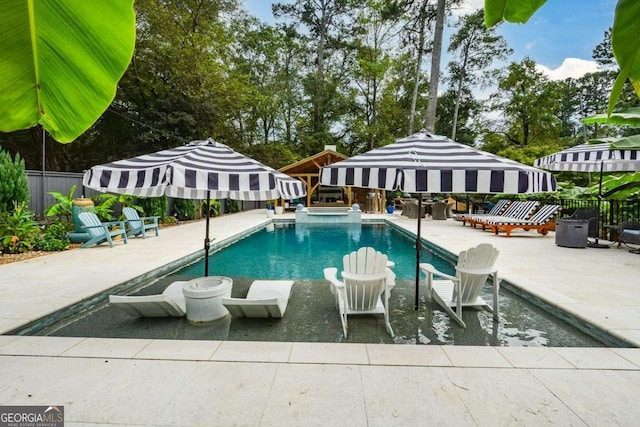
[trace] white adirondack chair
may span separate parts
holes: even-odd
[[[420,263],[420,270],[426,274],[427,298],[433,298],[461,327],[466,327],[462,317],[463,307],[478,307],[493,311],[493,318],[499,321],[499,279],[495,264],[499,251],[490,244],[484,243],[459,253],[455,277],[439,271],[432,265],[427,263]],[[489,275],[493,275],[493,309],[480,295],[481,290],[487,281]],[[442,279],[434,279],[434,275],[440,276]]]
[[[370,247],[365,247],[344,256],[343,261],[342,282],[337,277],[337,268],[324,268],[324,276],[331,284],[331,290],[336,296],[336,301],[339,309],[345,338],[347,337],[348,321],[348,315],[369,314],[383,314],[388,332],[393,336],[393,332],[389,320],[389,279],[394,275],[387,268],[387,256]],[[384,294],[384,304],[382,300],[382,294]]]

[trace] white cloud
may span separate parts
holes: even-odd
[[[558,67],[554,69],[538,64],[536,66],[537,70],[543,73],[551,80],[563,80],[569,78],[578,78],[584,76],[585,74],[599,71],[599,67],[596,62],[575,58],[565,58],[562,64]]]
[[[461,5],[451,11],[456,16],[460,16],[469,14],[474,12],[484,7],[484,0],[465,0]]]

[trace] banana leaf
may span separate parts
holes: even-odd
[[[132,57],[135,41],[135,17],[132,0],[93,0],[71,1],[49,0],[6,0],[0,8],[0,121],[0,131],[7,132],[33,127],[39,124],[59,142],[71,142],[89,128],[107,108],[115,96],[117,83],[124,73]]]

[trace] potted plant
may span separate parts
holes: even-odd
[[[274,205],[272,200],[268,201],[266,205],[267,209],[267,217],[271,218],[272,217],[274,216]]]
[[[388,214],[393,214],[395,210],[395,205],[393,200],[391,199],[387,199],[386,204],[386,210]]]

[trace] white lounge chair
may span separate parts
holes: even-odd
[[[420,270],[426,274],[427,298],[433,298],[461,327],[466,327],[462,317],[463,307],[478,307],[493,311],[493,318],[499,321],[499,303],[498,299],[499,291],[499,280],[495,264],[499,251],[491,245],[484,243],[459,253],[455,277],[439,271],[432,265],[427,263],[420,263]],[[480,295],[481,290],[491,273],[493,277],[493,309]],[[434,279],[434,275],[439,276],[443,279]]]
[[[290,280],[256,280],[251,284],[246,298],[234,298],[222,297],[221,302],[233,317],[282,318],[286,310],[294,281]]]
[[[343,261],[342,282],[337,277],[337,268],[324,268],[324,277],[331,283],[331,290],[336,296],[336,300],[340,313],[344,336],[347,337],[348,322],[347,315],[372,314],[383,314],[386,327],[389,333],[393,336],[393,332],[389,319],[389,304],[390,284],[395,276],[387,267],[387,256],[370,247],[364,247],[344,256]],[[381,296],[384,292],[384,304]]]
[[[139,296],[129,296],[109,295],[109,302],[133,316],[140,317],[181,317],[186,315],[186,306],[182,288],[185,281],[176,281],[167,287],[162,294],[157,295]]]

